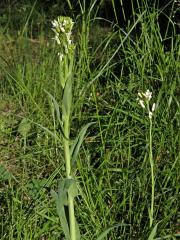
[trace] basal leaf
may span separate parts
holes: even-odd
[[[18,130],[19,133],[24,137],[26,137],[29,132],[31,128],[31,124],[27,118],[23,118],[19,125]]]
[[[9,180],[12,176],[12,174],[2,165],[0,165],[0,181],[4,181]]]
[[[80,240],[81,237],[78,223],[77,222],[75,218],[76,230],[76,240]]]
[[[60,183],[58,193],[54,192],[56,191],[51,190],[51,194],[54,199],[55,199],[56,203],[57,212],[60,219],[61,225],[63,229],[63,231],[67,240],[70,240],[70,234],[69,227],[65,211],[65,205],[67,205],[67,192],[65,188],[64,189],[64,185],[65,183],[63,179]]]

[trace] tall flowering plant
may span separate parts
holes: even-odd
[[[75,149],[77,153],[77,145],[73,144],[71,147],[70,142],[70,122],[72,99],[72,88],[74,53],[75,46],[71,39],[72,35],[73,22],[71,18],[61,16],[52,22],[52,30],[54,31],[55,35],[54,39],[58,46],[59,70],[59,78],[63,92],[62,101],[62,105],[61,109],[62,115],[61,117],[60,114],[59,107],[54,97],[50,94],[49,94],[54,104],[59,121],[61,126],[61,130],[63,137],[64,157],[65,161],[66,173],[66,178],[60,181],[59,188],[57,193],[52,190],[52,195],[56,202],[57,212],[59,216],[62,228],[65,235],[66,239],[71,240],[75,240],[80,239],[80,236],[78,226],[76,222],[74,208],[74,199],[78,194],[77,186],[74,177],[74,173],[72,169],[72,159],[78,156],[74,154]],[[68,207],[68,217],[65,211],[65,207]],[[74,141],[78,143],[78,140]]]
[[[152,97],[152,91],[151,93],[148,89],[145,93],[141,92],[138,93],[138,97],[137,99],[139,103],[143,109],[147,110],[148,115],[149,119],[150,126],[149,129],[149,158],[151,169],[151,206],[149,211],[150,227],[151,227],[153,223],[154,211],[154,195],[155,187],[154,170],[154,165],[152,149],[152,133],[153,119],[152,121],[153,114],[156,108],[156,104],[154,102],[150,108],[150,101]]]
[[[53,191],[52,189],[51,193],[56,202],[57,213],[58,213],[63,231],[66,239],[69,240],[80,240],[80,235],[79,228],[75,218],[75,214],[74,199],[78,195],[78,191],[77,184],[75,178],[75,165],[79,151],[87,130],[89,126],[94,123],[89,123],[82,127],[82,128],[77,136],[74,141],[70,140],[71,112],[72,101],[73,75],[74,57],[75,45],[72,40],[72,30],[74,23],[70,17],[59,16],[56,20],[52,21],[52,29],[55,34],[54,38],[53,38],[58,46],[58,51],[57,56],[59,60],[59,78],[62,89],[63,90],[61,110],[59,109],[59,105],[54,97],[49,93],[48,94],[52,101],[53,102],[57,117],[61,128],[61,132],[63,137],[64,159],[65,160],[66,176],[59,184],[58,192]],[[68,208],[68,214],[66,214],[65,208]]]
[[[48,94],[52,101],[53,102],[57,117],[60,124],[63,140],[64,154],[66,173],[66,177],[60,181],[59,185],[58,192],[53,191],[52,189],[51,193],[56,202],[57,213],[58,213],[63,231],[66,239],[69,240],[80,240],[80,233],[79,228],[77,222],[75,218],[75,214],[74,199],[78,195],[78,191],[77,184],[75,178],[75,165],[79,151],[87,130],[94,122],[89,123],[82,127],[79,133],[75,139],[70,141],[71,111],[72,100],[73,76],[74,54],[75,49],[75,45],[72,40],[72,29],[74,24],[71,18],[67,17],[59,16],[56,20],[52,21],[52,29],[55,34],[54,39],[58,46],[58,52],[57,56],[59,59],[59,78],[63,93],[62,99],[61,114],[60,113],[59,105],[54,97],[49,93]],[[104,231],[98,238],[100,240],[104,238],[111,230],[120,225],[115,225]],[[65,208],[68,208],[68,214],[66,214]]]

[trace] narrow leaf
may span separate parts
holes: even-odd
[[[119,228],[118,227],[123,225],[124,226],[127,224],[117,224],[108,228],[102,233],[101,234],[97,239],[97,240],[101,240],[105,238],[109,232],[115,228]]]
[[[65,74],[63,70],[66,65],[66,62],[62,61],[59,61],[59,77],[62,88],[64,89],[66,81],[66,79]]]
[[[78,153],[83,141],[87,130],[91,125],[95,124],[95,122],[91,122],[91,123],[86,124],[81,130],[78,135],[74,141],[73,145],[71,147],[70,152],[71,150],[72,164],[74,164],[77,158]]]
[[[69,77],[66,82],[66,83],[63,95],[63,116],[64,114],[63,119],[66,116],[70,116],[70,112],[72,100],[72,81],[70,77]]]
[[[66,181],[62,180],[59,185],[58,194],[55,191],[51,190],[51,194],[54,199],[55,199],[56,203],[57,212],[60,219],[61,225],[63,229],[63,231],[67,240],[71,239],[70,238],[70,234],[68,222],[67,220],[64,206],[68,204],[67,196],[67,192],[65,188],[65,182]]]
[[[57,117],[60,122],[61,123],[62,123],[61,120],[60,116],[59,105],[56,100],[48,91],[44,90],[48,95],[52,101],[54,105],[56,111]]]
[[[80,240],[81,236],[80,233],[79,226],[76,219],[75,218],[76,230],[76,240]]]
[[[55,139],[58,141],[60,141],[60,140],[56,134],[55,134],[47,128],[43,126],[42,125],[35,122],[33,122],[34,124],[38,126],[42,129],[49,134]],[[32,121],[31,120],[31,122],[32,122]]]
[[[149,240],[154,240],[154,238],[157,232],[157,227],[159,223],[159,221],[152,230],[152,231],[148,239]]]
[[[58,211],[58,214],[60,219],[61,225],[63,229],[63,231],[67,240],[71,239],[70,238],[70,234],[68,222],[67,220],[65,210],[63,205],[60,211]],[[62,199],[58,198],[58,201],[57,206],[58,204],[61,200]]]
[[[55,110],[56,110],[56,114],[58,121],[60,125],[60,130],[64,137],[63,126],[63,125],[60,114],[59,105],[55,98],[51,95],[48,91],[44,90],[48,95],[53,103]]]

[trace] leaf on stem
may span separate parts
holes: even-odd
[[[53,103],[54,107],[56,111],[56,115],[59,123],[60,125],[60,131],[63,136],[64,137],[65,137],[63,129],[63,125],[60,114],[59,105],[55,98],[51,95],[48,91],[44,90],[48,95]]]
[[[79,150],[81,146],[83,141],[88,128],[92,125],[96,123],[95,122],[91,122],[91,123],[86,124],[81,130],[78,135],[74,141],[73,145],[72,145],[70,150],[71,154],[72,164],[75,164]]]
[[[81,238],[79,227],[78,223],[77,222],[76,218],[75,218],[76,232],[76,240],[80,240]]]
[[[66,185],[68,193],[72,198],[75,198],[78,194],[78,190],[76,182],[74,179],[66,179]]]
[[[72,82],[71,77],[69,77],[66,82],[65,89],[64,87],[63,100],[63,120],[68,116],[70,116],[70,112],[72,100]]]
[[[70,234],[69,227],[67,219],[65,212],[65,210],[64,206],[67,205],[67,196],[66,191],[63,190],[63,187],[60,191],[60,188],[57,194],[54,190],[51,190],[51,194],[54,199],[56,203],[57,212],[60,219],[61,225],[63,229],[63,231],[67,240],[70,240]],[[63,182],[62,183],[63,185]]]
[[[69,195],[73,198],[77,196],[78,195],[78,191],[76,183],[77,182],[73,179],[66,179],[68,178],[64,179],[59,182],[58,193],[57,193],[53,190],[51,190],[51,194],[54,199],[56,203],[56,207],[58,216],[59,216],[60,220],[66,239],[70,240],[70,235],[69,226],[67,218],[65,211],[65,206],[68,206],[68,195]],[[76,235],[80,237],[80,233],[78,227],[76,227],[77,231]]]

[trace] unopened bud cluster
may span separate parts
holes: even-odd
[[[155,103],[154,102],[150,111],[149,104],[149,103],[152,97],[152,91],[151,93],[148,89],[145,93],[140,93],[139,91],[138,96],[138,98],[137,99],[142,108],[146,109],[147,108],[150,120],[152,118],[153,112],[154,112],[156,107]]]
[[[55,36],[54,38],[57,43],[59,46],[59,53],[58,53],[60,61],[62,61],[65,55],[66,55],[72,52],[75,46],[74,45],[72,42],[71,35],[72,37],[72,30],[74,23],[70,17],[59,16],[57,19],[57,20],[52,21],[52,26],[53,26],[52,30],[55,32]]]

